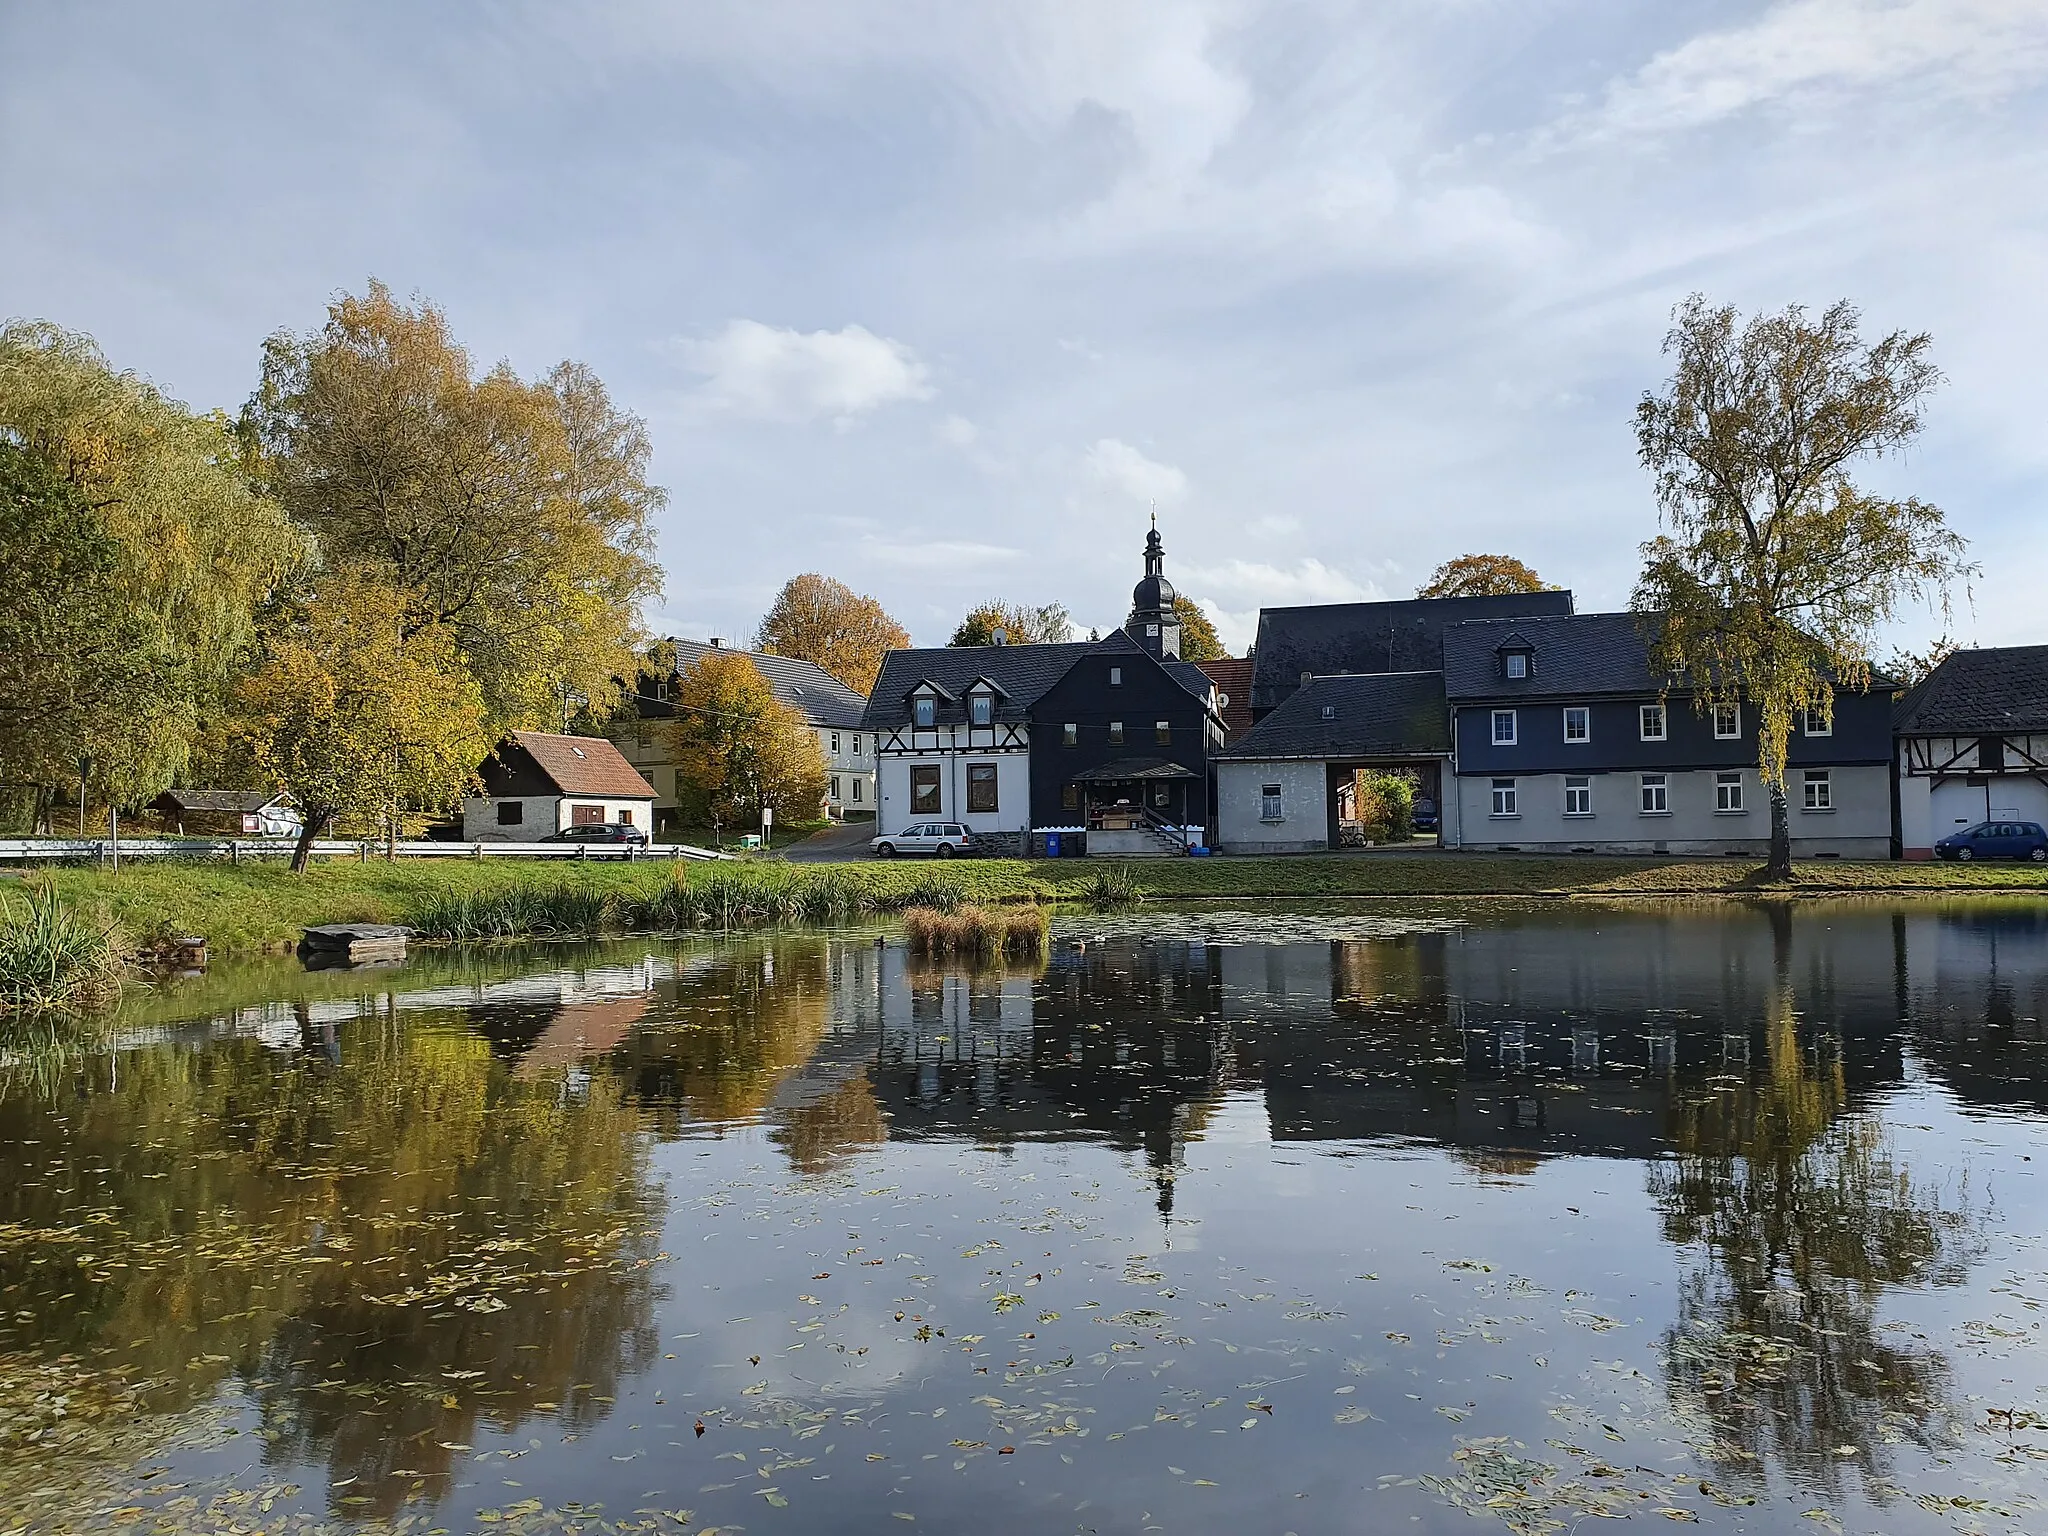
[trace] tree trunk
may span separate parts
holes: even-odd
[[[295,874],[302,874],[308,869],[314,841],[332,824],[333,812],[317,812],[308,808],[291,860],[290,869]]]
[[[1789,822],[1789,805],[1785,788],[1781,783],[1770,790],[1771,825],[1768,861],[1764,873],[1766,880],[1789,880],[1792,875]]]

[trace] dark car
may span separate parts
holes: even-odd
[[[2022,859],[2038,863],[2048,862],[2048,834],[2039,823],[2016,821],[1989,821],[1941,839],[1935,845],[1936,857],[1967,861],[1996,858]]]
[[[1419,831],[1434,831],[1438,829],[1439,822],[1437,806],[1434,800],[1424,797],[1414,801],[1411,820],[1413,829]]]
[[[587,846],[646,846],[650,839],[644,829],[626,823],[587,823],[568,827],[539,840],[546,843],[569,843]]]

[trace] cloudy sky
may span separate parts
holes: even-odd
[[[1518,554],[1593,609],[1623,605],[1654,514],[1632,447],[1631,404],[1660,377],[1670,307],[1692,289],[1747,309],[1854,299],[1869,331],[1928,329],[1948,381],[1913,452],[1871,478],[1942,504],[1985,568],[1951,627],[1978,644],[2047,640],[2048,496],[2048,0],[1209,0],[1019,4],[924,0],[178,6],[20,0],[0,8],[0,309],[92,331],[115,359],[200,407],[240,403],[267,332],[316,326],[330,295],[376,278],[439,303],[476,357],[535,373],[565,355],[588,361],[651,426],[672,504],[661,531],[665,633],[745,635],[786,576],[816,568],[880,596],[922,642],[941,642],[964,606],[985,597],[1064,602],[1085,625],[1120,622],[1154,502],[1175,577],[1242,647],[1261,604],[1407,594],[1442,559],[1474,549]]]

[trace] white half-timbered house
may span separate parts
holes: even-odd
[[[1893,718],[1900,852],[1908,860],[1930,859],[1937,840],[1984,822],[2008,820],[2048,824],[2048,645],[1959,650],[1948,657],[1901,699]]]

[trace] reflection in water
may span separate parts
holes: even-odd
[[[234,1424],[280,1475],[322,1468],[328,1512],[346,1521],[466,1508],[483,1445],[554,1456],[553,1490],[592,1501],[625,1475],[744,1524],[749,1490],[696,1467],[673,1488],[616,1437],[662,1419],[669,1462],[736,1417],[720,1372],[767,1375],[777,1350],[813,1349],[765,1401],[795,1435],[850,1393],[889,1417],[901,1392],[940,1392],[921,1346],[943,1348],[931,1252],[960,1252],[973,1307],[1038,1323],[978,1356],[987,1318],[966,1328],[956,1412],[1022,1413],[1002,1376],[1088,1369],[1106,1392],[1140,1349],[1154,1378],[1186,1351],[1277,1352],[1273,1328],[1331,1330],[1306,1354],[1351,1374],[1319,1388],[1342,1406],[1290,1421],[1292,1456],[1349,1470],[1351,1435],[1384,1423],[1389,1472],[1444,1464],[1443,1420],[1407,1424],[1405,1412],[1503,1420],[1450,1443],[1494,1481],[1451,1496],[1536,1531],[1650,1496],[1619,1465],[1567,1482],[1530,1444],[1589,1459],[1548,1420],[1640,1437],[1651,1410],[1612,1398],[1632,1304],[1669,1422],[1670,1501],[1708,1491],[1707,1516],[1786,1486],[1912,1516],[1905,1456],[1960,1458],[1961,1362],[1893,1314],[1898,1297],[1966,1289],[1990,1244],[1989,1207],[1962,1173],[1902,1151],[1890,1105],[1916,1091],[2012,1117],[2048,1112],[2048,923],[2030,907],[1572,908],[1385,925],[1386,937],[1232,943],[1226,916],[1151,942],[1066,924],[1047,964],[1014,970],[928,965],[870,934],[594,947],[565,956],[447,956],[380,977],[256,978],[261,995],[155,999],[116,1022],[117,1050],[0,1085],[0,1265],[0,1507],[51,1530],[146,1458],[177,1464]],[[1193,1280],[1139,1261],[1165,1247],[1244,1266],[1262,1208],[1302,1181],[1319,1193],[1290,1269],[1213,1292],[1197,1327],[1164,1311]],[[949,1145],[1011,1170],[933,1207],[975,1237],[875,1236],[872,1207]],[[1166,1429],[1249,1394],[1252,1410],[1307,1369],[1280,1354],[1255,1366],[1235,1358],[1137,1424]],[[1606,1224],[1607,1313],[1519,1256],[1563,1241],[1537,1212]],[[1441,1324],[1435,1389],[1398,1300],[1311,1301],[1311,1286],[1367,1282],[1396,1264]],[[915,1458],[873,1453],[831,1473],[852,1525],[899,1510]],[[1143,1175],[1143,1204],[1113,1263],[1099,1232],[1052,1202],[1101,1201],[1103,1161]],[[833,1336],[829,1278],[868,1269],[902,1335]],[[1562,1337],[1538,1327],[1523,1366],[1456,1375],[1459,1348],[1503,1346],[1544,1295],[1560,1296]],[[1039,1302],[1062,1273],[1143,1286],[1145,1305]],[[1128,1358],[1074,1343],[1035,1366],[1039,1331],[1135,1328]],[[789,1313],[794,1341],[684,1345]],[[1009,1206],[1045,1208],[1011,1260],[991,1238]],[[1410,1219],[1460,1233],[1441,1251],[1423,1228],[1386,1251],[1379,1230]],[[950,1443],[961,1476],[992,1443],[962,1430]],[[751,1190],[739,1251],[719,1211]],[[1131,1427],[1085,1445],[1111,1469]],[[1351,1529],[1290,1506],[1288,1529]],[[1248,1527],[1275,1523],[1255,1497],[1230,1517]],[[1482,1308],[1443,1288],[1485,1274]],[[1514,1253],[1481,1253],[1512,1227]]]

